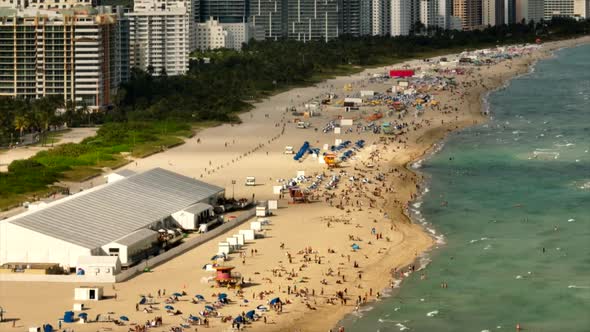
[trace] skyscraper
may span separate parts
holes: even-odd
[[[200,22],[204,22],[210,19],[211,17],[217,20],[221,23],[241,23],[250,16],[249,11],[250,0],[188,0],[191,1],[200,1],[198,8],[199,10]]]
[[[92,109],[100,109],[109,106],[123,76],[121,62],[121,51],[120,46],[126,44],[119,39],[124,38],[118,26],[118,16],[103,7],[100,11],[89,7],[78,7],[74,9],[21,9],[4,9],[0,21],[0,55],[0,96],[35,98],[51,95],[62,95],[65,101],[73,101],[80,105],[85,105]]]
[[[482,25],[482,0],[455,0],[453,6],[453,15],[459,17],[462,22],[462,26],[463,30],[471,30],[480,28]]]
[[[410,0],[391,0],[391,12],[390,16],[391,22],[390,24],[391,28],[390,36],[401,36],[408,35],[411,29],[412,22],[411,21],[411,11]]]
[[[544,15],[544,0],[516,0],[516,19],[517,23],[523,22],[528,23],[531,21],[539,22],[543,19]]]
[[[504,24],[505,18],[504,17],[505,13],[504,4],[505,0],[483,0],[482,7],[482,24],[487,27],[488,26],[493,26],[500,25]]]
[[[450,29],[451,23],[451,17],[452,13],[451,2],[450,0],[420,0],[419,5],[420,12],[419,21],[427,28],[431,28]]]
[[[127,14],[130,26],[130,61],[133,66],[151,72],[155,75],[165,74],[170,75],[177,75],[184,74],[188,69],[189,62],[188,57],[190,51],[194,49],[196,45],[193,8],[190,0],[135,0],[134,11]]]
[[[590,0],[574,0],[574,17],[582,19],[586,19],[590,18]]]
[[[264,31],[265,38],[273,39],[276,40],[282,37],[283,33],[282,26],[282,18],[283,8],[281,0],[252,0],[250,3],[250,16],[248,21],[255,27]]]
[[[287,7],[286,18],[283,22],[287,37],[293,39],[302,41],[315,40],[322,40],[327,41],[340,35],[339,26],[340,15],[339,0],[282,0],[287,3]]]
[[[348,35],[357,37],[361,35],[361,0],[340,0],[339,7],[339,23],[342,35]]]
[[[515,24],[516,22],[516,0],[504,0],[504,8],[505,12],[504,13],[505,23],[510,25],[511,24]]]

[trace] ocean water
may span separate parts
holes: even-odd
[[[491,93],[488,100],[493,119],[484,125],[453,134],[438,153],[422,163],[421,171],[429,176],[429,191],[422,198],[417,218],[421,218],[444,237],[445,243],[428,254],[433,260],[422,272],[427,276],[423,281],[418,272],[405,280],[395,295],[372,304],[373,309],[359,316],[351,314],[341,322],[348,331],[514,331],[518,323],[526,331],[590,331],[590,45],[557,51],[556,58],[540,61],[531,73],[512,80],[507,87]],[[442,282],[446,282],[449,288],[440,288]]]

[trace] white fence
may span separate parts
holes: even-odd
[[[190,239],[171,249],[161,254],[142,262],[137,265],[126,270],[116,275],[116,282],[122,282],[142,272],[146,266],[152,268],[172,258],[182,254],[234,228],[251,218],[255,215],[255,208],[245,211],[241,215],[230,221],[225,223],[214,229],[206,233],[192,239]]]

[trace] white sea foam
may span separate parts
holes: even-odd
[[[433,317],[439,314],[439,311],[438,310],[434,310],[434,311],[429,312],[425,315],[428,317]]]
[[[396,326],[399,327],[400,332],[401,331],[408,330],[410,329],[406,326],[400,323],[397,323]]]
[[[416,207],[414,208],[419,209],[421,207],[422,203],[423,202],[419,201],[415,203],[414,202],[413,207]]]

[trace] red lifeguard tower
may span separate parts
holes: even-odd
[[[231,271],[235,268],[231,266],[217,266],[214,267],[216,271],[215,282],[217,287],[226,287],[230,288],[235,287],[241,287],[241,275]]]

